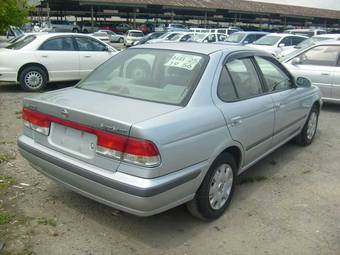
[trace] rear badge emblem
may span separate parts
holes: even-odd
[[[69,116],[69,112],[65,109],[64,108],[61,112],[61,114],[64,118],[68,118]]]
[[[95,144],[93,143],[90,144],[90,149],[93,150],[95,149]]]

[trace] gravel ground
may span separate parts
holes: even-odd
[[[39,174],[18,154],[15,142],[21,131],[21,121],[20,114],[22,98],[33,94],[23,93],[17,85],[0,84],[0,163],[0,203],[0,240],[0,250],[4,243],[3,254],[123,254],[267,254],[309,254],[340,254],[340,156],[340,105],[326,105],[321,113],[319,130],[314,143],[310,147],[303,148],[288,143],[242,175],[232,203],[224,216],[211,223],[202,222],[191,217],[183,206],[149,218],[138,218],[118,211],[90,200],[65,189]],[[64,87],[53,83],[48,89],[54,89]]]

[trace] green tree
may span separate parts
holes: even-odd
[[[0,34],[2,34],[7,30],[10,25],[17,26],[22,26],[26,21],[27,23],[27,19],[30,9],[30,7],[27,0],[0,0]]]

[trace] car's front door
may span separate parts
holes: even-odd
[[[76,42],[79,52],[79,57],[80,65],[79,71],[81,79],[85,77],[97,67],[113,56],[115,52],[108,51],[106,45],[102,43],[97,40],[87,37],[82,37],[75,37]]]
[[[217,105],[223,113],[232,138],[243,146],[245,153],[244,166],[247,166],[266,153],[271,148],[274,123],[274,110],[273,101],[271,95],[265,95],[263,86],[254,65],[254,59],[251,57],[243,57],[241,58],[231,59],[223,66],[218,87],[218,96]]]
[[[75,46],[73,40],[71,36],[58,36],[47,40],[40,46],[36,52],[36,56],[40,63],[44,65],[48,71],[50,80],[53,81],[79,80],[79,60],[78,51],[76,51]]]
[[[275,111],[275,123],[273,141],[273,146],[278,145],[285,141],[302,128],[307,117],[309,107],[308,102],[305,102],[306,94],[306,89],[300,88],[296,88],[293,78],[277,61],[272,58],[262,57],[254,57],[261,73],[268,92],[273,98]]]
[[[320,88],[323,97],[328,98],[332,98],[332,90],[335,69],[338,59],[340,46],[328,45],[321,45],[312,48],[302,53],[297,57],[298,61],[292,60],[286,64],[289,70],[297,77],[302,76],[310,79],[312,83]]]

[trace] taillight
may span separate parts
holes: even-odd
[[[49,133],[50,125],[50,121],[47,116],[38,112],[32,111],[26,108],[24,108],[22,112],[22,117],[25,126],[34,130],[45,135],[48,135]]]
[[[96,152],[101,155],[112,158],[119,159],[128,163],[148,167],[154,167],[160,164],[160,155],[158,150],[156,146],[150,141],[133,138],[114,134],[111,134],[101,131],[96,134],[98,139],[97,142],[97,148]]]
[[[23,108],[22,118],[25,126],[45,135],[49,135],[50,126],[51,122],[96,135],[97,139],[96,153],[103,156],[127,162],[133,164],[148,167],[154,167],[159,165],[161,161],[160,154],[155,144],[147,140],[139,139],[111,133],[95,129],[72,122],[61,119],[30,110],[26,108]]]

